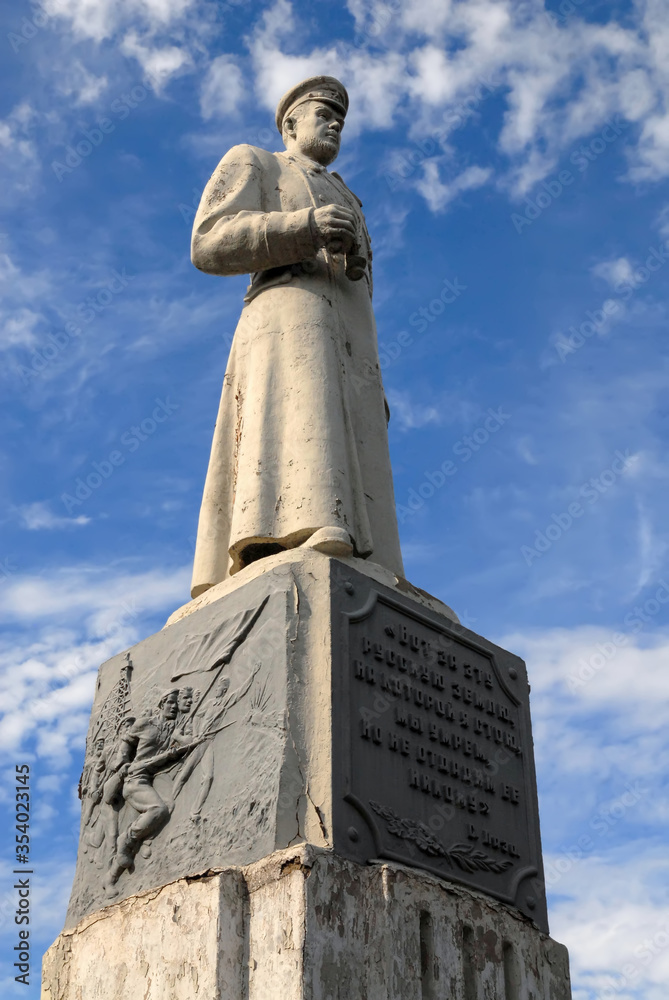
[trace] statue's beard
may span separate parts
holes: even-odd
[[[301,148],[301,152],[318,163],[326,165],[334,161],[339,153],[338,144],[334,141],[329,142],[323,139],[314,136],[304,140]]]

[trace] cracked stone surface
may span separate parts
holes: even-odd
[[[571,1000],[567,951],[512,909],[485,896],[392,863],[363,866],[337,857],[333,852],[307,845],[276,852],[255,864],[209,871],[198,877],[182,879],[109,906],[62,933],[44,958],[42,1000],[282,1000]]]

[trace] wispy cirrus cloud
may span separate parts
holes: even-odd
[[[636,5],[626,22],[589,20],[584,10],[576,10],[568,17],[551,16],[542,3],[510,2],[506,0],[457,0],[443,5],[355,0],[348,5],[358,31],[352,41],[296,54],[287,50],[296,27],[293,4],[279,0],[262,15],[253,32],[251,46],[259,96],[269,108],[294,79],[318,72],[337,72],[346,79],[354,98],[353,126],[358,128],[359,118],[379,129],[397,120],[409,120],[409,135],[417,140],[432,135],[445,150],[463,124],[476,120],[491,95],[504,104],[496,133],[496,181],[514,197],[522,197],[557,167],[561,157],[575,151],[577,143],[601,130],[613,115],[638,127],[625,137],[630,181],[657,180],[669,175],[669,147],[664,96],[666,88],[664,65],[657,39],[664,37],[666,11],[661,0]],[[412,181],[434,211],[441,211],[458,191],[442,179],[438,161],[424,157],[420,170]],[[492,171],[493,165],[482,163],[475,167],[465,164],[462,178],[471,170]]]
[[[82,565],[63,568],[35,576],[16,573],[3,581],[1,618],[7,634],[0,644],[0,747],[7,753],[16,753],[22,749],[32,750],[38,756],[58,761],[61,770],[69,766],[72,751],[80,751],[87,726],[98,668],[103,661],[144,637],[147,621],[155,622],[156,615],[164,619],[188,597],[189,568],[138,572],[128,567],[103,568]]]

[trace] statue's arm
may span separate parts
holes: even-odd
[[[266,200],[264,196],[265,169],[253,147],[244,145],[233,147],[222,160],[205,188],[194,222],[191,249],[192,261],[197,268],[207,273],[223,275],[245,274],[300,261],[315,255],[319,245],[311,207],[289,212],[264,211]]]
[[[141,723],[135,723],[128,733],[121,737],[118,748],[111,761],[110,766],[110,772],[115,773],[121,769],[124,765],[132,762],[136,754],[139,741],[140,730],[139,729]]]

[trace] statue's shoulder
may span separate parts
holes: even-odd
[[[255,163],[262,167],[275,167],[277,163],[277,154],[273,153],[261,148],[248,144],[240,144],[232,147],[231,147],[220,162],[227,164],[244,164]]]
[[[152,714],[139,717],[128,731],[127,736],[130,737],[135,737],[143,735],[152,730],[157,728]]]

